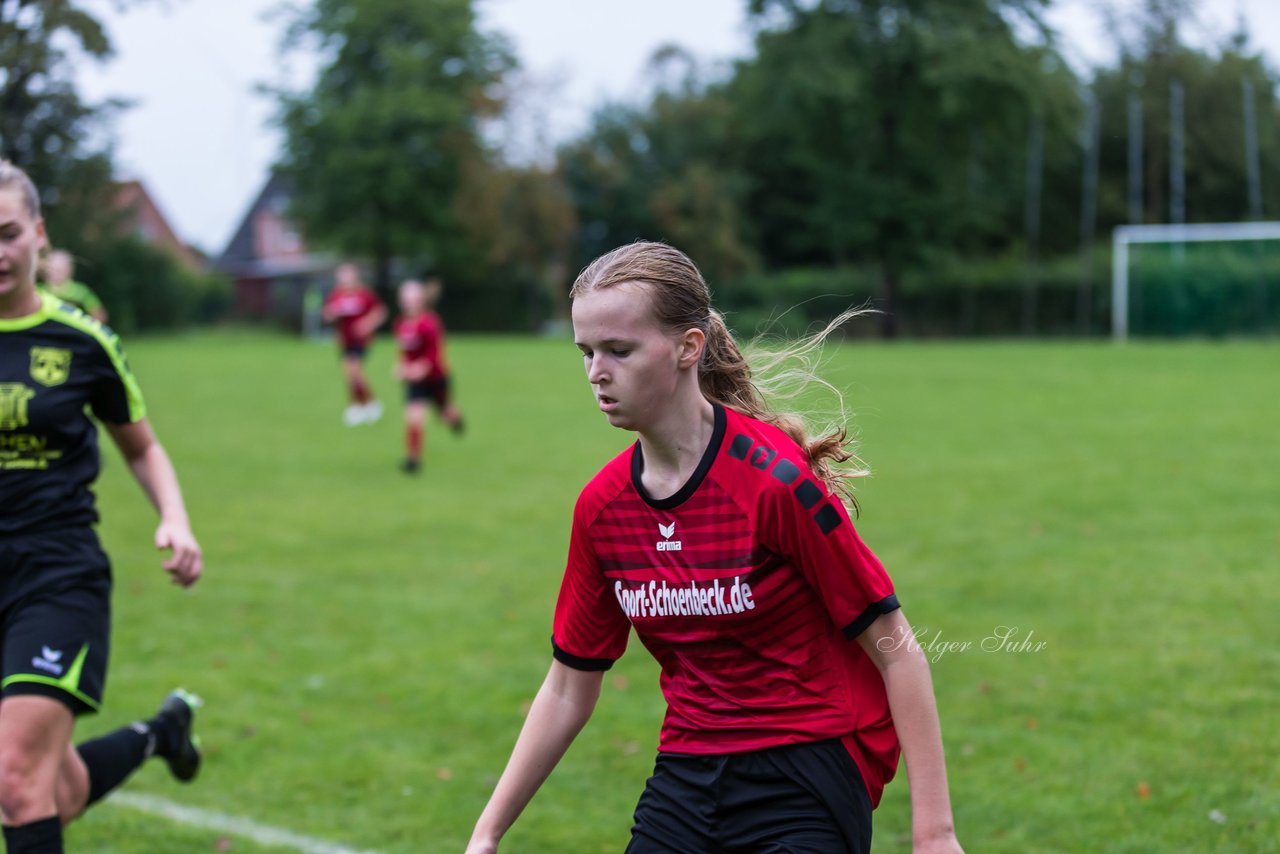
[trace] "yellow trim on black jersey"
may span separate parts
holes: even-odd
[[[44,290],[36,290],[42,302],[40,308],[32,314],[11,318],[0,318],[0,332],[22,331],[38,325],[49,318],[48,300],[49,296]]]
[[[61,300],[47,291],[40,290],[41,306],[36,313],[16,318],[0,318],[0,332],[20,331],[32,328],[47,320],[59,322],[93,338],[103,349],[110,359],[124,386],[128,402],[130,422],[141,421],[146,415],[146,408],[139,385],[127,364],[119,338],[114,332],[79,309]]]

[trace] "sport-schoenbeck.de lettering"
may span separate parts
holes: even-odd
[[[700,584],[692,580],[686,585],[671,586],[665,581],[653,581],[635,586],[628,586],[616,580],[614,589],[616,598],[628,618],[679,616],[716,616],[743,613],[756,607],[750,585],[736,575],[731,581],[718,579]]]

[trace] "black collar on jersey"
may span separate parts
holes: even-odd
[[[690,497],[702,483],[710,469],[720,448],[726,429],[726,417],[722,406],[713,403],[714,422],[712,436],[697,467],[687,482],[672,495],[664,499],[654,499],[642,485],[643,459],[642,449],[639,440],[634,444],[631,462],[631,479],[634,487],[641,498],[652,507],[659,510],[669,510],[674,509]]]

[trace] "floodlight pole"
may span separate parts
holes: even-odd
[[[1118,342],[1127,339],[1129,328],[1128,307],[1129,303],[1128,260],[1130,243],[1168,243],[1179,244],[1189,242],[1280,240],[1280,222],[1239,222],[1225,223],[1138,225],[1125,225],[1116,227],[1113,232],[1112,273],[1112,327],[1113,339]]]
[[[1181,83],[1174,79],[1170,84],[1170,158],[1169,162],[1170,198],[1170,218],[1175,225],[1185,224],[1184,112],[1184,91]],[[1183,257],[1181,241],[1175,244],[1175,257],[1180,263]]]
[[[1261,185],[1254,90],[1252,81],[1246,76],[1242,80],[1242,97],[1244,109],[1245,146],[1246,171],[1247,175],[1249,215],[1251,219],[1259,220],[1263,217]]]
[[[1130,91],[1127,104],[1128,138],[1127,164],[1128,218],[1130,223],[1141,223],[1144,218],[1143,197],[1143,125],[1142,102],[1139,91],[1135,85]]]

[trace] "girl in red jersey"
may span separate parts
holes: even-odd
[[[351,402],[344,413],[344,421],[349,426],[377,421],[382,413],[381,404],[375,399],[364,374],[363,365],[368,346],[377,330],[387,318],[386,309],[371,290],[362,283],[358,269],[355,264],[347,262],[338,266],[335,271],[335,285],[326,299],[322,312],[325,322],[336,324],[343,362],[343,372],[349,388]]]
[[[655,768],[637,806],[628,852],[790,851],[824,854],[870,851],[871,814],[903,751],[910,780],[915,852],[957,852],[940,730],[927,662],[900,608],[890,578],[854,530],[841,495],[852,504],[847,478],[863,473],[835,466],[850,459],[844,429],[813,439],[798,417],[771,411],[692,261],[662,243],[635,243],[602,256],[581,272],[571,291],[573,329],[598,406],[612,425],[638,433],[638,442],[603,468],[583,491],[575,507],[567,565],[554,617],[553,661],[490,801],[476,823],[468,852],[491,853],[586,723],[599,696],[603,672],[623,653],[631,628],[661,664],[661,685],[667,705]],[[805,356],[852,312],[788,354]]]
[[[406,280],[399,288],[398,299],[402,313],[395,323],[394,329],[399,349],[396,376],[405,383],[406,457],[401,467],[409,474],[420,470],[427,401],[435,406],[442,419],[457,435],[463,430],[462,414],[452,402],[449,395],[450,378],[444,354],[443,323],[434,310],[442,289],[439,279],[432,278],[425,283],[415,280]]]

